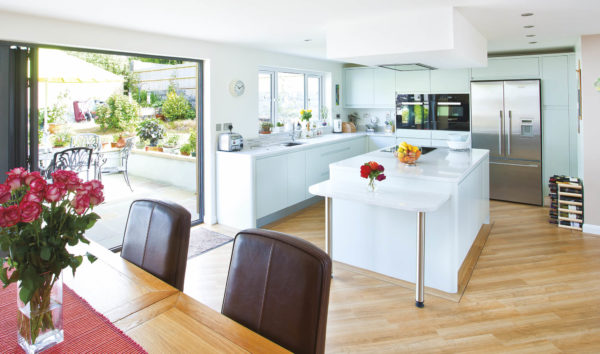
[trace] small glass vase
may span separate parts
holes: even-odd
[[[375,192],[377,190],[377,186],[375,178],[371,179],[370,179],[368,184],[367,185],[367,190],[371,192]]]
[[[42,274],[44,280],[42,285],[35,291],[30,301],[25,304],[21,301],[17,293],[18,317],[17,323],[18,329],[18,341],[20,345],[26,353],[38,353],[55,345],[62,342],[64,338],[63,325],[63,311],[62,306],[63,302],[62,273],[57,277],[51,273]],[[19,280],[18,285],[20,291],[21,282]]]

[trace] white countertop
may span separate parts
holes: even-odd
[[[330,164],[331,178],[334,180],[335,176],[352,175],[358,175],[360,166],[366,162],[375,161],[384,166],[387,179],[402,178],[413,178],[423,180],[427,180],[447,182],[459,182],[463,179],[485,158],[489,156],[489,150],[481,149],[473,149],[466,151],[453,151],[447,148],[439,148],[421,156],[415,166],[411,166],[403,164],[390,152],[375,151]]]
[[[439,209],[449,198],[449,194],[445,193],[423,192],[416,192],[397,187],[391,184],[386,184],[380,183],[376,191],[372,192],[367,189],[366,184],[360,187],[356,186],[335,184],[328,180],[309,187],[309,192],[314,195],[356,201],[366,204],[379,206],[407,211],[418,212],[430,212]]]
[[[254,148],[245,148],[241,151],[233,152],[229,152],[217,151],[218,154],[230,154],[243,155],[251,157],[263,157],[285,153],[298,151],[324,144],[352,139],[370,135],[384,137],[382,136],[396,137],[395,133],[365,132],[358,132],[356,133],[333,133],[327,134],[317,137],[305,139],[298,139],[294,140],[302,144],[290,147],[280,145],[285,142],[290,142],[291,138],[281,142],[273,142],[273,144],[268,146],[262,146]]]

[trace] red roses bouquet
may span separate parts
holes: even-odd
[[[84,258],[71,254],[66,249],[67,245],[74,246],[79,242],[90,243],[84,236],[84,232],[92,227],[99,218],[91,209],[104,201],[103,184],[96,180],[82,182],[75,172],[60,170],[52,173],[53,183],[49,183],[37,172],[28,172],[23,168],[15,168],[7,173],[8,177],[5,183],[0,185],[0,248],[10,254],[5,258],[0,259],[0,279],[5,287],[11,283],[19,281],[19,298],[28,309],[30,318],[23,316],[19,313],[19,335],[32,344],[41,333],[54,328],[49,298],[53,286],[64,268],[71,267],[73,274]],[[88,254],[89,261],[95,261],[94,257]]]
[[[361,177],[366,179],[367,177],[369,180],[368,187],[373,191],[375,190],[375,186],[374,181],[382,181],[386,179],[385,173],[383,175],[384,170],[385,170],[383,166],[374,161],[370,161],[362,165],[360,169]]]

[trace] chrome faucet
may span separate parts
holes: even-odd
[[[291,139],[293,143],[295,141],[296,133],[296,123],[294,122],[292,122],[292,126]]]

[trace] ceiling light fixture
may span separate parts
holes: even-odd
[[[523,17],[527,17],[532,16],[535,14],[531,13],[522,13],[521,16]]]
[[[532,41],[530,42],[528,43],[530,44],[537,44],[537,41]]]
[[[524,37],[534,37],[537,35],[533,34],[528,34]]]
[[[310,42],[313,40],[311,39],[304,39],[305,42]]]
[[[536,26],[532,25],[524,25],[526,26],[522,26],[527,29],[533,28]]]

